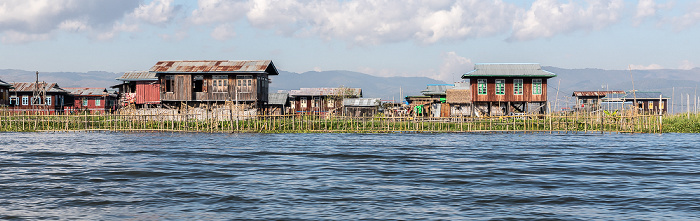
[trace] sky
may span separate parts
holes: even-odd
[[[473,70],[473,63],[536,63],[563,68],[640,69],[690,69],[700,66],[700,0],[683,1],[679,0],[450,0],[415,1],[411,0],[198,0],[1,0],[0,5],[0,69],[15,69],[45,72],[76,72],[99,71],[118,72],[147,70],[159,60],[272,60],[279,70],[301,73],[309,71],[347,70],[378,76],[428,77],[449,82],[458,81],[461,74]]]

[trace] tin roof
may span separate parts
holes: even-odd
[[[300,90],[290,90],[289,95],[292,96],[323,96],[342,95],[358,97],[362,97],[362,92],[361,88],[300,88]]]
[[[10,89],[11,92],[32,92],[36,90],[37,86],[36,82],[27,83],[29,82],[15,82],[17,83],[12,83],[13,89]],[[39,84],[38,82],[38,88],[42,91],[45,87],[47,92],[67,93],[69,92],[61,88],[56,84],[58,83],[50,83],[40,82]]]
[[[541,68],[540,64],[534,63],[478,63],[474,65],[474,70],[470,71],[462,76],[463,79],[471,77],[544,77],[548,78],[552,77],[556,77],[556,74],[552,73]]]
[[[454,87],[454,85],[450,84],[429,84],[425,90],[421,91],[422,94],[427,96],[434,95],[446,95],[446,91],[449,89],[455,88]]]
[[[648,92],[636,91],[635,93],[631,92],[627,92],[624,98],[628,101],[636,98],[637,99],[657,99],[657,101],[660,97],[663,99],[668,99],[668,97],[663,96],[661,92]]]
[[[12,84],[7,83],[3,81],[0,79],[0,86],[7,87],[12,87]]]
[[[572,95],[578,97],[585,96],[604,97],[609,94],[625,94],[625,92],[623,91],[574,91]]]
[[[116,79],[116,80],[125,81],[153,81],[158,80],[158,77],[157,77],[155,72],[143,71],[132,71],[130,72],[125,72],[121,77],[117,78]]]
[[[103,96],[107,94],[107,92],[106,88],[62,88],[67,91],[72,95],[77,96]]]
[[[343,106],[367,107],[373,107],[378,106],[382,103],[380,98],[346,98],[348,99],[343,99]]]
[[[257,73],[266,72],[270,75],[278,75],[278,72],[271,60],[246,60],[242,61],[222,60],[191,60],[187,61],[159,61],[148,71],[159,73],[244,73],[248,72]]]
[[[273,105],[285,105],[288,99],[289,94],[287,93],[270,93],[268,96],[268,104]]]

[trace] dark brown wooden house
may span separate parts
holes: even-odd
[[[595,111],[601,109],[601,104],[606,96],[614,94],[619,95],[623,95],[626,93],[623,91],[574,91],[572,96],[576,98],[576,105],[574,108],[575,110],[584,111]]]
[[[176,105],[181,103],[196,104],[200,103],[233,101],[243,104],[248,104],[256,108],[264,107],[268,100],[269,76],[279,74],[271,60],[234,61],[226,60],[206,60],[202,61],[158,61],[149,71],[156,73],[160,84],[160,96],[161,102]]]
[[[12,84],[7,83],[1,80],[0,81],[0,107],[7,106],[9,105],[9,92],[12,87]]]
[[[475,65],[474,70],[467,73],[462,76],[463,79],[469,79],[470,83],[471,97],[476,111],[486,115],[507,115],[513,113],[545,113],[547,102],[547,83],[548,79],[556,76],[556,74],[543,70],[539,64],[531,63],[481,63]]]
[[[630,102],[636,103],[637,110],[643,113],[660,114],[664,114],[668,112],[668,108],[669,104],[668,102],[669,98],[663,96],[661,92],[647,92],[638,91],[634,92],[627,92],[624,98],[625,101]]]

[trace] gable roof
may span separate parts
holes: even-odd
[[[300,88],[300,90],[290,90],[289,95],[292,96],[325,96],[342,95],[358,97],[362,97],[362,92],[361,88]]]
[[[289,94],[287,93],[270,93],[268,96],[268,104],[271,105],[285,105],[287,102]]]
[[[585,96],[588,97],[604,97],[608,95],[615,94],[625,94],[625,92],[623,91],[574,91],[572,95],[572,96],[579,97]]]
[[[380,98],[349,98],[343,100],[343,106],[365,107],[373,107],[378,106],[382,103]]]
[[[12,84],[7,83],[3,81],[0,79],[0,86],[5,87],[12,87]]]
[[[455,87],[453,84],[429,84],[425,90],[421,91],[422,94],[427,96],[434,95],[446,95],[446,91]]]
[[[15,92],[32,92],[36,90],[37,86],[40,89],[46,88],[46,91],[49,92],[63,93],[67,93],[69,92],[61,88],[56,84],[58,83],[48,83],[42,82],[38,83],[38,85],[34,82],[29,83],[27,82],[19,82],[17,83],[12,83],[13,89],[10,89],[10,91]]]
[[[153,81],[158,80],[158,77],[157,77],[155,72],[143,71],[132,71],[130,72],[125,72],[121,77],[117,78],[116,79],[116,80],[125,81]]]
[[[79,96],[102,96],[107,95],[107,92],[106,88],[62,88],[67,91],[72,95]]]
[[[542,77],[547,78],[556,77],[556,74],[542,69],[540,64],[534,63],[476,63],[473,70],[463,75],[462,78],[464,79],[472,77]]]
[[[266,72],[270,75],[278,75],[279,73],[275,67],[271,60],[245,60],[241,61],[225,60],[185,60],[181,61],[159,61],[148,71],[158,73],[261,73]]]
[[[637,99],[654,99],[658,100],[661,96],[662,99],[668,99],[668,97],[663,96],[661,92],[645,92],[638,91],[634,92],[627,92],[627,93],[624,98],[629,101],[636,98]]]

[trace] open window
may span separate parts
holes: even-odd
[[[203,75],[195,75],[193,79],[193,91],[196,92],[204,92],[203,86],[204,84],[204,80]]]
[[[174,76],[172,75],[167,75],[164,77],[165,83],[164,81],[165,87],[165,92],[174,92]]]

